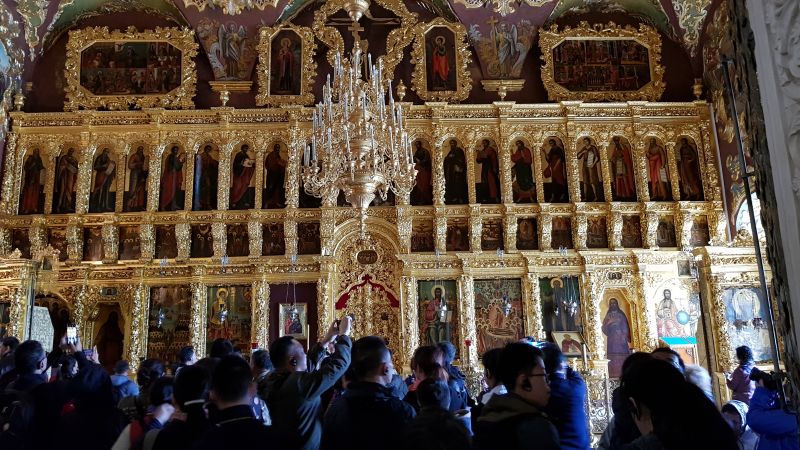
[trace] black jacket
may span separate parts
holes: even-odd
[[[335,352],[323,361],[319,369],[311,372],[294,372],[276,371],[269,375],[267,385],[267,403],[275,431],[287,440],[288,448],[311,450],[319,448],[322,431],[322,415],[321,394],[331,388],[347,369],[350,363],[352,342],[348,336],[340,336],[335,343]],[[323,356],[324,350],[317,344],[309,354],[308,364],[310,368],[315,366],[314,362]]]
[[[272,427],[268,427],[253,417],[252,407],[245,405],[231,407],[220,411],[216,415],[216,423],[200,437],[198,445],[193,448],[197,450],[214,450],[255,448],[272,449],[282,449],[287,448],[278,440]]]
[[[361,450],[370,450],[379,447],[383,449],[401,449],[403,433],[415,415],[414,410],[405,402],[392,395],[392,388],[369,382],[352,382],[342,396],[333,403],[325,416],[321,449],[330,450],[338,449]]]
[[[153,446],[153,450],[174,450],[189,449],[199,443],[202,436],[209,430],[212,425],[210,421],[205,417],[202,404],[188,406],[194,409],[186,420],[172,420],[165,425],[158,433]]]
[[[406,429],[403,443],[405,449],[428,448],[471,449],[470,435],[462,420],[457,419],[450,411],[433,407],[426,407],[421,409],[419,413]]]
[[[496,449],[515,450],[529,449],[542,450],[560,450],[559,437],[555,427],[545,415],[538,409],[520,397],[512,393],[502,395],[494,395],[484,408],[476,426],[474,439],[475,449],[486,450]]]

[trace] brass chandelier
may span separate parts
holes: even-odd
[[[399,199],[407,198],[413,188],[416,176],[410,139],[404,128],[402,106],[393,100],[391,79],[384,80],[382,58],[374,65],[369,54],[365,65],[357,33],[349,59],[337,53],[331,78],[330,73],[323,88],[322,101],[316,105],[312,120],[313,132],[310,145],[306,146],[303,158],[302,178],[306,192],[315,197],[328,197],[342,190],[346,200],[358,211],[361,225],[361,238],[366,237],[366,218],[368,208],[378,194],[385,201],[390,188]],[[369,1],[359,0],[346,3],[345,8],[353,21],[356,30],[358,21],[369,6]]]

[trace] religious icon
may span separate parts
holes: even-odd
[[[164,361],[173,361],[181,348],[190,344],[191,302],[191,287],[185,286],[170,286],[152,287],[150,291],[150,304],[148,322],[147,357],[160,359]]]
[[[516,246],[518,250],[539,250],[538,237],[538,230],[536,218],[520,218],[518,221]]]
[[[57,160],[53,202],[53,213],[74,213],[76,205],[76,196],[78,165],[78,161],[76,157],[74,148],[69,147]]]
[[[138,260],[141,256],[141,248],[139,228],[138,226],[120,226],[119,231],[119,260]]]
[[[478,26],[471,27],[469,32],[471,41],[479,57],[479,61],[485,65],[484,70],[490,79],[515,79],[522,78],[522,67],[533,43],[537,30],[530,20],[522,19],[515,24],[492,17],[485,22],[492,28],[487,36],[482,36]]]
[[[445,204],[465,204],[469,203],[467,176],[467,164],[464,150],[460,147],[455,139],[449,140],[449,147],[443,163],[445,182]]]
[[[101,366],[107,371],[112,371],[116,362],[122,359],[124,335],[122,331],[125,325],[121,318],[120,303],[106,304],[99,305],[97,318],[95,326],[99,325],[94,342],[96,347],[97,355]]]
[[[48,228],[48,243],[51,247],[59,252],[58,256],[58,260],[62,262],[67,260],[68,256],[66,237],[66,229],[62,228]]]
[[[411,246],[411,252],[433,252],[435,249],[434,234],[433,224],[432,220],[415,220],[412,225]]]
[[[173,144],[165,154],[162,161],[162,171],[160,187],[160,192],[159,211],[175,211],[184,209],[184,166],[186,159],[186,153],[182,151],[178,145]]]
[[[696,145],[690,138],[685,137],[681,137],[679,147],[677,153],[678,161],[677,165],[678,169],[681,200],[690,201],[699,201],[703,200],[703,195],[700,166],[700,161]]]
[[[639,215],[623,215],[623,220],[621,233],[622,235],[621,243],[624,248],[642,248],[641,219]]]
[[[219,79],[232,80],[238,80],[243,79],[242,72],[246,72],[249,67],[243,67],[243,60],[247,51],[247,34],[244,25],[237,26],[234,22],[230,22],[227,27],[223,25],[220,26],[218,32],[218,42],[220,46],[222,60],[225,70],[225,76]]]
[[[426,142],[418,139],[413,144],[414,150],[413,159],[417,172],[415,185],[411,193],[411,205],[433,205],[432,172],[432,164],[431,153]]]
[[[533,167],[532,152],[521,139],[515,142],[515,149],[511,155],[511,160],[513,164],[512,173],[512,181],[513,201],[516,203],[536,203],[535,183],[533,175]]]
[[[663,145],[660,144],[657,139],[650,137],[649,146],[646,152],[648,163],[648,184],[651,200],[656,201],[667,201],[671,199],[670,179],[667,164],[666,152]]]
[[[229,224],[227,227],[227,255],[230,257],[235,257],[248,256],[250,251],[249,248],[249,241],[248,228],[247,224]]]
[[[284,255],[285,251],[285,246],[284,225],[281,221],[280,223],[265,223],[263,233],[263,254],[269,256]]]
[[[671,280],[658,287],[654,300],[656,307],[656,321],[658,336],[662,338],[695,336],[696,328],[700,316],[699,299],[690,299],[688,293],[675,282]]]
[[[279,337],[290,336],[296,339],[308,339],[307,330],[307,305],[304,303],[279,303]]]
[[[12,249],[19,249],[22,257],[23,258],[31,259],[31,244],[28,231],[26,228],[13,228],[12,231]]]
[[[440,342],[447,341],[454,343],[459,343],[458,335],[456,291],[455,281],[419,281],[418,286],[418,293],[421,340],[421,345],[435,345]]]
[[[555,344],[558,345],[562,352],[566,356],[583,356],[583,342],[579,333],[573,332],[551,332],[552,337]]]
[[[453,220],[453,223],[448,223],[446,237],[446,251],[460,251],[464,252],[469,251],[470,244],[468,228],[465,222]]]
[[[94,160],[92,168],[92,184],[89,201],[89,211],[94,213],[111,212],[115,211],[116,187],[116,158],[109,148],[104,147]]]
[[[190,258],[209,258],[213,256],[213,239],[211,225],[208,224],[191,225],[191,239]]]
[[[547,144],[542,147],[543,165],[544,166],[543,173],[544,181],[543,186],[545,202],[552,203],[561,203],[569,201],[566,166],[566,158],[563,144],[559,138],[552,137],[547,139]]]
[[[270,85],[270,95],[300,95],[301,91],[302,49],[302,43],[297,33],[291,30],[283,30],[272,36],[271,43],[272,79]]]
[[[81,53],[80,85],[95,95],[121,95],[161,94],[168,93],[181,84],[181,51],[166,42],[133,42],[117,41],[115,42],[97,42],[85,48]]]
[[[697,247],[708,245],[710,238],[710,234],[707,216],[698,216],[694,218],[691,230],[690,245]]]
[[[627,302],[616,297],[612,296],[603,301],[601,305],[601,315],[603,316],[602,329],[606,343],[606,357],[609,361],[609,376],[612,378],[620,378],[622,371],[622,365],[624,361],[631,353],[631,329],[629,319],[629,306]],[[603,308],[606,310],[604,316],[602,313]]]
[[[760,364],[771,362],[771,342],[767,325],[768,305],[760,289],[747,287],[740,288],[732,287],[724,290],[723,299],[725,306],[725,326],[731,339],[731,349],[744,345],[749,346],[753,352],[755,361]]]
[[[83,256],[83,260],[88,261],[99,261],[103,259],[103,250],[102,229],[99,227],[89,227],[84,229]]]
[[[227,286],[223,287],[211,286],[208,290],[207,300],[208,305],[207,332],[207,351],[210,351],[210,346],[215,339],[225,339],[231,341],[235,348],[239,349],[243,355],[248,355],[251,349],[251,318],[252,288],[248,286]]]
[[[660,247],[677,247],[677,243],[674,222],[674,218],[670,216],[660,217],[656,233],[656,244]]]
[[[524,336],[523,326],[522,293],[521,279],[505,279],[501,280],[474,280],[475,308],[475,325],[477,333],[477,353],[482,354],[489,349],[503,347],[506,343],[515,342]]]
[[[302,255],[311,254],[321,254],[320,227],[319,222],[302,222],[297,224],[297,233],[298,245],[297,243],[298,254]]]
[[[484,219],[482,224],[481,243],[481,250],[494,250],[503,249],[504,247],[503,223],[501,219]]]
[[[219,151],[212,145],[206,143],[195,157],[193,204],[191,210],[198,211],[207,211],[217,209],[217,189],[219,181]]]
[[[574,247],[571,224],[571,219],[568,217],[554,217],[552,220],[551,247],[555,249],[563,247],[568,249]]]
[[[582,325],[581,316],[581,307],[579,281],[577,276],[564,276],[558,277],[544,277],[539,279],[541,308],[543,317],[543,330],[547,333],[555,331],[573,331],[580,330]]]
[[[586,246],[589,248],[608,248],[608,238],[606,217],[602,216],[597,216],[593,217],[589,217],[587,221],[587,225]]]
[[[176,258],[178,253],[176,236],[174,231],[174,227],[170,225],[160,225],[155,227],[156,231],[156,259],[171,259]]]
[[[455,37],[452,31],[446,27],[433,27],[425,34],[426,50],[426,65],[427,87],[427,91],[455,91],[457,88],[456,78],[455,43]]]
[[[278,209],[286,207],[286,202],[285,195],[286,189],[285,185],[286,173],[288,162],[288,150],[285,145],[279,142],[275,142],[272,146],[271,150],[265,157],[264,165],[265,183],[263,193],[263,205],[265,209]]]
[[[146,207],[147,197],[148,162],[144,152],[144,146],[139,145],[133,153],[127,158],[126,169],[126,182],[127,190],[124,195],[123,212],[137,212],[144,211]]]
[[[611,182],[613,201],[636,201],[635,177],[630,144],[627,139],[615,135],[609,148],[609,161],[610,163],[612,182]]]
[[[491,140],[484,138],[476,152],[476,171],[480,170],[480,178],[476,185],[477,202],[487,204],[497,204],[501,203],[501,195],[498,154],[497,149]]]
[[[255,154],[250,148],[249,144],[242,144],[239,150],[232,156],[231,169],[230,210],[244,210],[254,208],[255,188],[255,181],[254,177],[256,165]]]
[[[581,200],[585,202],[600,202],[604,201],[604,192],[601,172],[600,155],[598,148],[589,137],[584,137],[582,141],[582,146],[578,151],[577,155],[580,165]]]
[[[44,197],[45,167],[41,158],[39,149],[35,148],[30,155],[27,156],[23,165],[23,185],[21,191],[19,210],[21,214],[39,214],[43,213],[44,207]]]

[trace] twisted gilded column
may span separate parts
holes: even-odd
[[[177,250],[177,260],[185,260],[190,257],[191,249],[191,225],[187,222],[179,222],[174,225],[175,231]]]
[[[657,231],[659,219],[658,213],[651,211],[645,213],[645,219],[642,223],[643,243],[646,249],[658,249],[657,240]]]
[[[610,213],[608,216],[609,250],[623,250],[622,241],[623,216],[621,212],[620,212],[615,211]]]
[[[84,214],[88,212],[89,195],[92,173],[92,166],[93,158],[96,148],[96,144],[91,144],[92,140],[88,133],[81,133],[80,152],[78,156],[78,172],[76,181],[75,214]]]
[[[249,258],[255,258],[260,257],[262,253],[263,243],[263,227],[261,222],[255,217],[251,217],[247,224],[248,229],[249,247]]]
[[[206,356],[206,351],[207,303],[208,290],[205,283],[198,279],[197,275],[202,276],[204,269],[201,267],[195,267],[195,280],[190,285],[192,294],[191,301],[190,343],[194,346],[198,359]]]
[[[4,226],[0,226],[0,256],[7,256],[12,250],[12,245],[11,232],[8,228]]]
[[[212,228],[212,236],[213,254],[215,258],[221,258],[227,254],[227,241],[226,224],[223,222],[214,222],[211,224]]]
[[[525,334],[541,340],[546,338],[543,328],[541,303],[540,300],[540,288],[538,274],[534,273],[529,273],[522,279],[523,283],[523,312],[525,320]]]
[[[71,217],[71,223],[67,226],[66,231],[67,252],[68,256],[68,262],[73,263],[77,263],[82,260],[83,252],[83,230],[77,222],[75,224]]]
[[[538,223],[539,225],[539,243],[541,251],[545,251],[552,250],[552,215],[547,211],[542,211],[539,217]]]
[[[458,343],[462,361],[466,370],[468,388],[474,393],[480,390],[480,379],[481,371],[479,364],[477,349],[477,333],[475,321],[474,282],[472,275],[462,275],[457,279],[459,295],[459,310],[460,334],[462,338],[462,342]]]
[[[139,281],[133,291],[133,296],[131,310],[131,338],[129,350],[128,360],[131,366],[131,373],[137,370],[140,359],[147,356],[148,321],[149,317],[149,305],[150,289],[144,282],[143,275],[143,269],[137,269],[135,276],[139,277]]]
[[[478,253],[482,252],[481,243],[483,222],[479,206],[472,206],[470,209],[469,227],[470,247],[470,251],[474,253]]]
[[[518,224],[517,217],[507,210],[506,211],[503,218],[504,238],[504,248],[505,252],[512,252],[517,250],[516,244],[516,240]]]
[[[318,322],[318,335],[323,336],[335,318],[335,306],[332,292],[336,271],[336,264],[332,259],[325,257],[320,263],[320,276],[317,282],[317,300]]]
[[[269,344],[269,306],[270,288],[266,278],[266,267],[260,265],[259,270],[261,279],[252,282],[252,306],[251,342],[257,343],[259,348],[268,348]]]
[[[435,250],[442,254],[446,252],[447,219],[444,215],[444,208],[436,208],[436,214],[434,218],[434,228]]]
[[[4,170],[2,188],[2,200],[5,205],[2,211],[11,214],[17,211],[18,204],[16,192],[19,192],[19,189],[15,189],[15,174],[18,172],[16,158],[17,154],[18,136],[17,132],[8,132],[5,148],[5,153]],[[42,159],[46,158],[45,154]]]
[[[26,326],[29,303],[31,299],[31,284],[33,283],[34,269],[28,262],[20,266],[18,272],[19,285],[13,289],[13,296],[10,300],[8,329],[7,336],[18,336],[22,341],[24,337],[28,337]]]
[[[420,343],[419,318],[417,293],[417,281],[415,277],[411,276],[403,276],[400,281],[401,285],[402,330],[406,330],[403,336],[403,354],[401,359],[403,362],[403,369],[408,370],[413,352],[419,347]]]
[[[395,209],[397,210],[397,219],[398,239],[402,254],[403,253],[410,253],[411,249],[411,243],[412,227],[413,221],[412,217],[413,212],[409,206],[399,206]]]
[[[672,194],[672,199],[676,201],[680,201],[680,183],[675,152],[676,151],[674,142],[665,142],[668,163],[667,165],[669,172],[669,179],[671,184]]]
[[[103,262],[107,264],[116,262],[118,259],[119,242],[118,229],[114,223],[107,223],[102,226],[101,233],[103,248]]]
[[[235,146],[234,142],[230,141],[219,147],[220,161],[218,171],[218,201],[217,210],[228,210],[229,207],[231,180],[232,171],[231,170],[233,156],[233,151]]]
[[[574,248],[578,250],[585,250],[587,247],[587,235],[588,219],[585,213],[579,213],[574,216],[575,223],[572,226],[573,242]]]
[[[155,258],[155,227],[152,223],[153,218],[151,214],[146,214],[143,219],[143,222],[140,226],[140,241],[141,255],[140,262],[146,263]]]

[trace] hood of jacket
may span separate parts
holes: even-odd
[[[749,408],[748,405],[741,401],[735,400],[730,400],[725,406],[729,405],[735,408],[739,415],[741,419],[741,424],[746,424],[747,420],[746,421],[747,413]]]
[[[542,414],[540,409],[513,393],[509,393],[502,395],[493,395],[489,401],[484,407],[479,419],[479,421],[492,422],[500,422],[524,414]]]
[[[112,385],[115,387],[118,387],[123,385],[132,380],[128,377],[124,375],[119,375],[115,374],[110,377]]]

